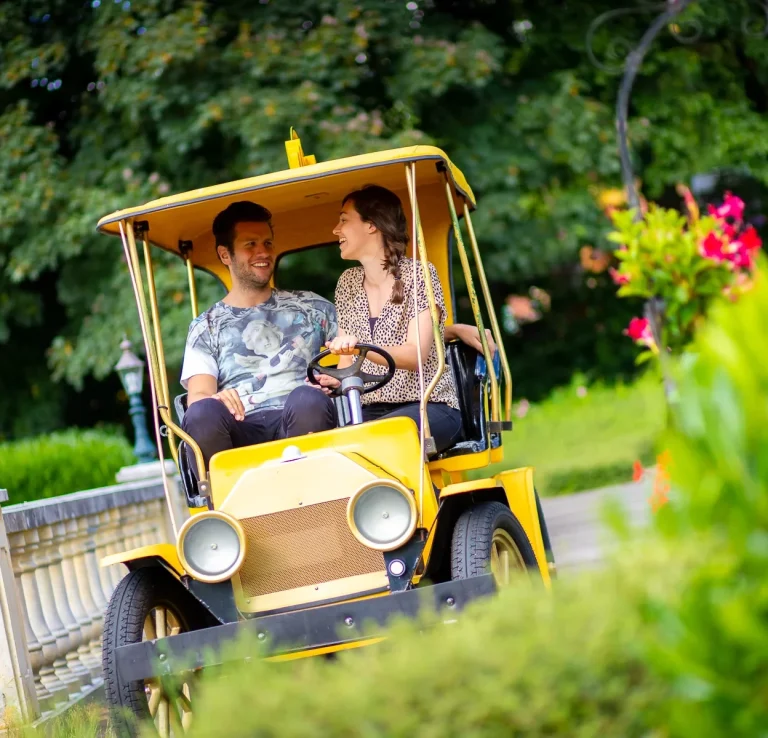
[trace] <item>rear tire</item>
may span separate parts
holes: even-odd
[[[534,551],[521,524],[508,507],[499,502],[485,502],[473,506],[461,514],[455,525],[452,538],[451,579],[456,580],[493,573],[499,587],[508,584],[516,571],[521,572],[531,569],[540,570]]]
[[[109,601],[104,620],[102,662],[106,697],[114,727],[119,736],[136,736],[141,728],[141,724],[153,720],[161,736],[181,736],[188,730],[191,719],[190,680],[181,684],[177,693],[167,695],[158,679],[127,682],[121,680],[117,672],[115,652],[118,647],[193,630],[203,625],[200,615],[186,590],[169,574],[160,567],[146,567],[129,572],[118,585]]]

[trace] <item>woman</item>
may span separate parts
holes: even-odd
[[[362,397],[364,420],[401,416],[410,417],[419,425],[420,387],[416,319],[418,323],[425,388],[437,372],[438,362],[421,264],[417,264],[418,284],[418,319],[414,310],[413,261],[404,256],[408,240],[407,223],[399,197],[381,186],[370,185],[345,196],[339,222],[332,232],[338,237],[342,259],[358,260],[361,265],[344,271],[337,283],[335,298],[339,328],[337,336],[328,346],[332,353],[340,355],[339,367],[352,364],[352,352],[357,342],[370,343],[380,346],[391,355],[397,368],[393,379],[383,387]],[[436,384],[427,407],[430,431],[439,453],[458,441],[461,433],[461,418],[452,375],[447,369]],[[439,313],[440,334],[444,341],[446,311],[441,285],[434,267],[430,262],[429,273]],[[386,361],[371,351],[366,361],[365,371],[382,375],[386,370]],[[449,331],[449,338],[459,337],[472,344],[477,330],[468,325]],[[338,386],[338,381],[324,376],[321,381],[325,387]]]

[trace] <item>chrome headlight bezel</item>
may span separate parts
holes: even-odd
[[[418,519],[418,513],[414,495],[403,484],[391,479],[374,479],[361,486],[350,498],[347,507],[347,520],[350,530],[358,541],[369,548],[385,552],[391,551],[401,547],[410,540],[415,531]],[[410,519],[407,529],[395,539],[384,543],[371,540],[360,530],[355,519],[355,509],[360,500],[374,487],[387,487],[398,492],[408,504],[410,515]]]
[[[242,565],[246,555],[246,537],[240,522],[231,516],[220,511],[209,510],[194,515],[183,524],[178,534],[176,547],[180,562],[187,573],[196,580],[206,583],[216,583],[228,580],[238,572]],[[215,519],[223,521],[229,525],[237,535],[239,546],[239,552],[234,562],[223,571],[218,574],[210,574],[199,571],[191,564],[185,555],[184,544],[189,532],[195,527],[211,519]]]

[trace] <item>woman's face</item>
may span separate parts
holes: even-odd
[[[363,221],[356,209],[352,201],[347,201],[343,206],[338,224],[333,230],[333,234],[338,237],[341,257],[347,260],[359,260],[370,253],[375,253],[380,245],[376,237],[377,229],[373,224]]]

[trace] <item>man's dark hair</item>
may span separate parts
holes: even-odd
[[[271,220],[272,214],[268,209],[256,203],[248,201],[240,201],[231,204],[217,215],[213,222],[212,230],[214,234],[216,247],[225,246],[230,254],[234,254],[234,246],[235,230],[238,223],[249,222],[260,222],[267,223],[272,230]]]

